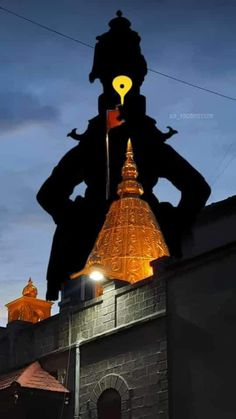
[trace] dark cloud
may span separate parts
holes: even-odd
[[[0,132],[11,131],[15,129],[29,124],[48,123],[57,121],[59,117],[59,110],[57,107],[47,104],[42,103],[36,94],[30,93],[31,92],[26,93],[19,91],[11,91],[9,90],[1,92],[0,113]]]

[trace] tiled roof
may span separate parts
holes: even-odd
[[[0,390],[2,390],[6,388],[10,387],[13,382],[17,382],[17,380],[21,374],[22,372],[23,374],[24,369],[19,369],[21,370],[14,371],[4,375],[0,376]]]
[[[57,392],[69,393],[70,392],[51,375],[43,369],[37,361],[26,367],[9,373],[4,375],[0,376],[0,391],[9,387],[14,383],[18,383],[21,387],[28,388],[38,389],[50,391]]]

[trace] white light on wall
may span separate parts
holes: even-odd
[[[89,278],[93,280],[94,281],[100,281],[104,280],[104,274],[99,270],[92,270],[90,274],[89,273]]]

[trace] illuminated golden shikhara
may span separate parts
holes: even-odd
[[[133,158],[133,152],[130,139],[127,146],[126,160],[122,170],[122,181],[118,186],[118,194],[120,198],[112,203],[107,215],[105,222],[99,234],[93,249],[87,260],[84,270],[71,276],[75,278],[81,274],[85,274],[91,272],[92,268],[99,265],[108,278],[123,280],[132,283],[137,282],[151,276],[153,273],[150,262],[163,256],[168,256],[169,252],[158,223],[148,204],[139,197],[143,194],[143,189],[140,183],[137,182],[138,171]]]
[[[53,303],[48,301],[42,300],[37,298],[38,291],[30,277],[27,284],[23,289],[21,297],[6,304],[8,311],[8,323],[18,320],[36,323],[47,318],[51,316],[51,307]]]

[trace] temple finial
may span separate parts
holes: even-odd
[[[117,192],[120,197],[129,196],[135,196],[137,197],[143,194],[143,189],[140,183],[136,181],[138,174],[138,172],[137,167],[134,160],[133,154],[133,150],[131,140],[130,138],[127,143],[126,159],[122,169],[122,181],[118,186],[118,190]]]
[[[123,31],[125,28],[129,29],[131,25],[131,23],[128,19],[124,17],[122,11],[120,10],[119,9],[116,13],[116,17],[112,19],[109,23],[110,28]]]
[[[26,296],[30,297],[35,298],[37,297],[38,291],[34,284],[33,283],[32,278],[31,280],[31,276],[28,281],[28,284],[23,288],[22,295],[25,296]]]

